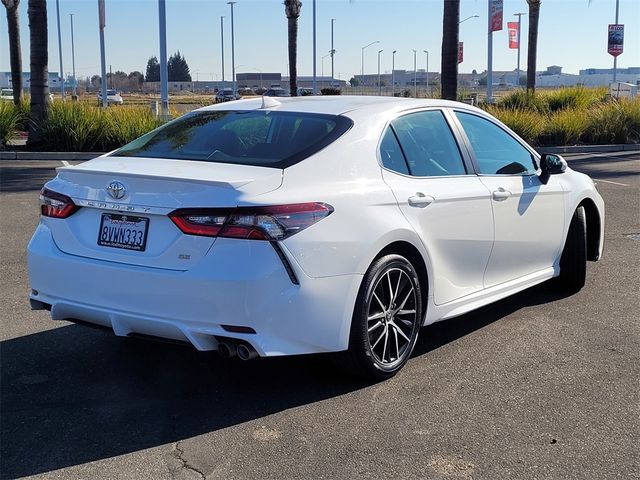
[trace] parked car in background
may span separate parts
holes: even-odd
[[[559,155],[541,155],[498,120],[480,109],[456,102],[379,97],[335,96],[310,98],[252,99],[198,109],[107,155],[77,165],[61,167],[40,193],[40,222],[28,246],[31,308],[50,310],[53,319],[95,324],[111,329],[118,336],[146,335],[191,343],[197,350],[217,350],[224,357],[250,358],[333,352],[344,369],[381,380],[397,373],[410,358],[422,326],[459,316],[555,277],[554,289],[577,293],[585,283],[587,261],[597,261],[603,253],[605,212],[603,200],[588,175],[573,171]]]
[[[233,90],[229,88],[225,88],[218,91],[215,98],[217,104],[218,103],[226,102],[230,101],[235,100],[242,98],[238,94],[234,95]]]
[[[313,95],[313,90],[312,88],[304,87],[298,87],[297,91],[297,95],[300,96],[308,96]]]
[[[288,97],[290,96],[288,92],[284,89],[280,87],[272,87],[267,90],[263,95],[265,96],[278,97]]]
[[[107,89],[107,105],[123,105],[123,99],[119,92],[113,89]],[[98,92],[97,99],[99,105],[102,105],[102,92]]]

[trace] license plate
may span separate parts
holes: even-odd
[[[107,213],[102,213],[100,228],[98,239],[98,245],[137,251],[144,251],[146,247],[146,241],[149,219],[145,217]]]

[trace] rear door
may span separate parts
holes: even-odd
[[[537,174],[537,166],[531,151],[500,126],[487,118],[468,112],[456,111],[456,115],[467,137],[481,182],[490,190],[495,228],[495,242],[485,276],[485,287],[490,287],[552,267],[561,251],[564,226],[564,191],[557,176],[551,176],[547,184],[543,184]]]
[[[379,150],[383,179],[391,188],[403,213],[422,240],[429,253],[433,270],[434,298],[436,304],[443,304],[482,290],[484,273],[490,254],[493,242],[493,222],[489,192],[474,173],[468,160],[464,158],[447,120],[447,115],[438,108],[403,115],[392,121],[383,134]]]

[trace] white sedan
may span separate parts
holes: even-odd
[[[107,89],[107,102],[108,106],[111,105],[123,105],[123,99],[118,91],[111,89]],[[99,106],[103,105],[102,104],[102,92],[98,92],[97,98]]]
[[[395,374],[409,359],[422,326],[458,316],[555,277],[558,287],[576,292],[585,284],[586,262],[599,260],[603,250],[604,204],[590,177],[571,170],[559,155],[539,155],[508,128],[480,109],[447,101],[338,96],[246,100],[199,109],[149,133],[114,152],[76,166],[61,167],[40,193],[41,219],[28,248],[32,308],[50,310],[52,318],[102,325],[120,336],[141,335],[186,341],[199,350],[217,350],[224,356],[245,358],[333,352],[345,368],[370,377],[385,378]]]

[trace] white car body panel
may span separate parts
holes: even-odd
[[[523,186],[523,177],[486,177],[471,173],[461,177],[409,178],[383,169],[378,162],[378,146],[386,124],[397,115],[420,108],[456,108],[491,117],[472,107],[447,101],[335,96],[327,97],[281,98],[273,110],[344,115],[355,125],[340,138],[308,158],[284,169],[153,158],[100,157],[77,166],[60,168],[57,176],[45,187],[70,197],[81,209],[65,220],[43,217],[27,249],[32,300],[50,306],[53,319],[72,318],[111,327],[120,336],[138,333],[187,341],[200,350],[217,349],[219,336],[246,340],[263,356],[339,351],[348,348],[351,318],[363,275],[382,250],[397,242],[413,247],[425,264],[426,324],[460,315],[549,279],[559,273],[559,261],[573,211],[585,200],[594,206],[601,224],[597,258],[602,254],[604,235],[604,204],[589,177],[570,170],[552,177],[547,185]],[[269,242],[184,235],[166,215],[178,208],[280,205],[319,201],[331,205],[335,211],[314,225],[278,243],[284,260]],[[142,253],[95,245],[102,212],[125,212],[151,218],[148,249]],[[211,106],[201,110],[259,110],[261,98]],[[118,201],[106,197],[105,187],[114,180],[125,184],[128,194]],[[409,207],[407,199],[419,191],[435,200],[424,208]],[[513,192],[508,202],[494,202],[490,192],[501,187]],[[222,325],[251,326],[256,334],[228,332]],[[536,193],[526,209],[519,214],[518,207],[533,187]],[[282,262],[286,260],[299,283],[293,282]]]

